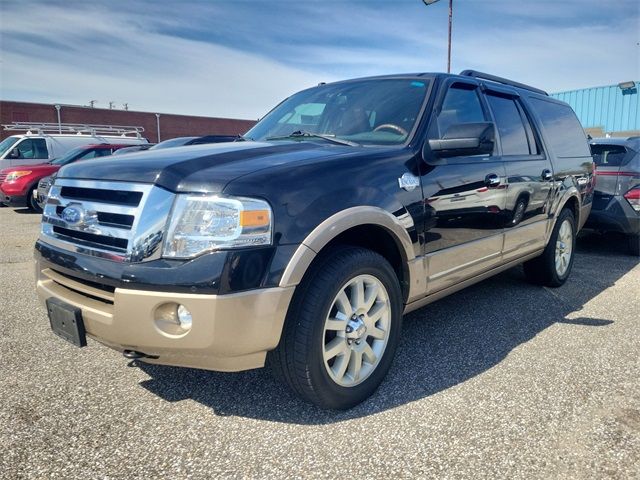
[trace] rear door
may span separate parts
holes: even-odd
[[[496,124],[499,147],[506,170],[506,205],[504,213],[505,242],[503,252],[503,260],[510,260],[544,247],[546,235],[553,180],[552,163],[542,150],[539,135],[529,118],[516,90],[497,86],[486,86],[486,98]]]

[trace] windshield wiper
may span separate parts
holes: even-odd
[[[337,144],[353,146],[359,146],[361,145],[355,142],[343,139],[336,138],[335,135],[322,134],[314,133],[306,131],[299,130],[291,133],[291,134],[283,136],[268,137],[266,140],[275,140],[293,138],[301,138],[305,137],[312,138],[320,138]]]

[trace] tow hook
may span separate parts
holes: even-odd
[[[158,356],[145,354],[145,353],[133,350],[124,350],[123,352],[123,356],[128,359],[135,360],[146,358],[155,359],[159,358]]]

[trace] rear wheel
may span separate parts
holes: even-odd
[[[524,263],[524,271],[528,280],[535,284],[553,287],[558,287],[565,283],[571,271],[575,252],[576,232],[574,215],[570,209],[564,208],[561,212],[554,227],[551,237],[542,255],[529,261]]]
[[[269,356],[268,360],[276,375],[282,379],[302,398],[322,408],[339,409],[351,408],[369,397],[381,383],[390,367],[400,336],[402,308],[402,300],[399,282],[391,265],[379,254],[365,249],[353,247],[341,247],[329,252],[314,265],[298,288],[288,315],[280,344]]]
[[[628,237],[629,247],[630,254],[636,256],[640,256],[640,235],[629,235]]]

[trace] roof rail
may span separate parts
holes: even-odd
[[[528,90],[543,95],[548,96],[548,93],[545,91],[528,85],[517,82],[501,77],[481,72],[474,70],[463,70],[459,75],[463,76],[467,76],[486,80]]]
[[[59,123],[23,122],[14,122],[11,124],[3,124],[4,131],[24,131],[28,134],[36,133],[41,135],[52,134],[69,134],[99,136],[104,135],[119,136],[124,137],[133,135],[137,138],[141,138],[141,133],[144,132],[144,128],[140,126],[105,125],[85,124]]]

